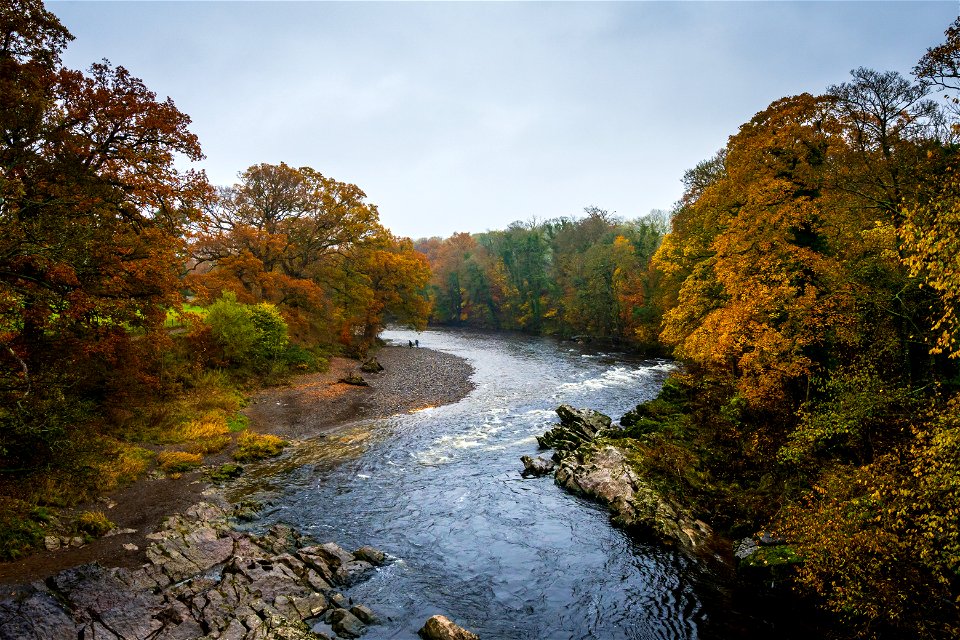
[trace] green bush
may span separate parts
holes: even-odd
[[[288,327],[276,307],[267,303],[248,305],[238,302],[233,292],[224,292],[221,297],[209,307],[205,320],[215,341],[222,351],[223,357],[232,367],[242,370],[247,369],[256,374],[274,374],[278,361],[282,360],[288,347]]]

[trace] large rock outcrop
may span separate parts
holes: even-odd
[[[262,536],[239,532],[230,527],[231,508],[226,504],[201,503],[170,519],[154,534],[147,552],[148,562],[139,569],[107,569],[95,564],[69,569],[43,582],[24,586],[0,602],[0,640],[51,640],[80,638],[181,640],[264,640],[271,638],[314,640],[328,636],[312,632],[304,621],[325,620],[340,637],[354,638],[364,632],[364,625],[355,614],[344,609],[348,601],[335,588],[361,578],[383,561],[383,554],[367,547],[355,556],[333,543],[308,546],[296,531],[279,524]]]
[[[638,476],[623,450],[612,444],[594,444],[581,447],[576,453],[564,457],[555,475],[556,482],[569,491],[592,498],[608,506],[613,513],[614,522],[627,528],[669,544],[674,544],[691,555],[698,555],[706,546],[713,534],[709,526],[697,519],[688,511],[663,495]]]
[[[577,409],[567,405],[562,405],[556,410],[562,422],[537,439],[542,448],[554,448],[554,460],[560,463],[555,473],[555,481],[567,490],[596,500],[608,506],[612,512],[614,522],[631,530],[668,544],[674,544],[686,553],[696,556],[705,551],[713,533],[709,526],[694,517],[689,511],[662,494],[639,476],[622,448],[604,438],[605,434],[612,434],[610,417],[589,409]],[[534,461],[524,460],[526,474]]]

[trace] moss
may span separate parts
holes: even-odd
[[[795,577],[797,568],[803,564],[803,560],[790,545],[777,545],[775,546],[761,546],[752,554],[741,560],[738,567],[740,573],[744,578],[765,581],[781,582],[790,580]]]
[[[46,532],[44,526],[51,516],[48,511],[31,507],[28,503],[18,500],[0,497],[0,560],[8,561],[17,559],[29,554],[41,545]]]
[[[244,431],[237,440],[237,448],[232,457],[239,462],[245,462],[259,460],[279,455],[288,443],[277,436],[266,434],[256,434],[249,431]]]
[[[213,482],[224,482],[237,477],[242,474],[243,468],[241,465],[233,463],[226,463],[214,469],[210,470],[207,474],[208,478]]]

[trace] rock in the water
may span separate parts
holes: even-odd
[[[379,619],[371,609],[363,605],[357,605],[350,608],[349,610],[354,616],[367,625],[372,625],[379,624]]]
[[[457,625],[446,617],[440,615],[436,615],[427,620],[424,626],[418,631],[418,635],[425,640],[479,640],[479,636]]]
[[[366,627],[356,616],[346,609],[336,609],[329,614],[329,623],[334,632],[340,637],[349,638],[358,638],[366,631]]]
[[[338,379],[338,382],[356,386],[370,386],[363,377],[356,373],[352,373],[342,378]]]
[[[384,368],[375,357],[371,357],[364,361],[360,368],[361,371],[369,373],[378,373],[384,370]]]
[[[524,469],[520,475],[525,478],[532,477],[538,477],[550,474],[555,468],[555,462],[539,457],[533,458],[529,456],[522,456],[521,461],[524,465]]]
[[[591,441],[602,431],[609,429],[612,421],[610,417],[591,409],[577,409],[569,405],[562,405],[555,410],[561,420],[561,424],[555,426],[537,439],[541,448],[552,448],[560,452],[573,450],[582,444]]]
[[[381,566],[385,564],[386,560],[386,556],[382,551],[370,546],[363,546],[354,552],[353,556],[359,560],[367,562],[374,566]]]

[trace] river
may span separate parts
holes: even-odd
[[[445,330],[420,332],[388,331],[383,337],[400,345],[417,338],[423,346],[464,357],[474,368],[475,390],[460,402],[381,420],[359,422],[300,446],[292,457],[262,467],[234,489],[233,499],[253,494],[266,498],[268,507],[258,529],[283,521],[319,541],[335,540],[350,550],[368,543],[387,552],[394,560],[371,579],[348,590],[346,595],[373,608],[386,622],[370,628],[365,638],[411,638],[428,617],[440,612],[486,639],[678,639],[710,637],[711,616],[689,562],[672,551],[638,542],[611,526],[606,509],[560,490],[549,478],[521,479],[520,455],[538,453],[535,438],[556,422],[555,408],[561,403],[594,408],[617,419],[628,409],[654,396],[673,366],[666,360],[642,360],[615,353],[599,353],[569,342],[515,335]]]

